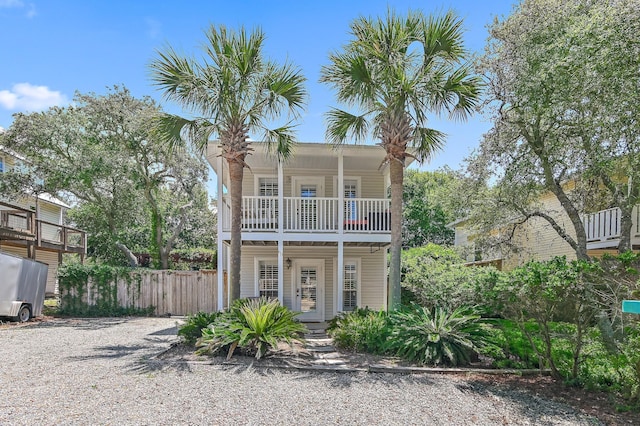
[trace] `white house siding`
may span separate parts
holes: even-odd
[[[301,259],[322,259],[324,263],[324,273],[325,281],[324,286],[325,320],[331,319],[334,315],[334,305],[337,275],[334,267],[337,263],[337,247],[300,247],[284,246],[284,290],[283,297],[284,305],[292,309],[293,304],[292,277],[293,270],[286,268],[286,259],[290,258],[294,262]],[[345,247],[344,254],[345,258],[361,258],[360,283],[361,305],[377,309],[384,308],[384,294],[386,290],[386,274],[382,250],[372,254],[370,248],[357,248]],[[277,247],[273,246],[264,247],[244,246],[242,250],[241,271],[241,297],[255,297],[256,293],[255,260],[264,258],[277,259]]]
[[[337,169],[317,170],[291,169],[285,169],[283,176],[284,180],[283,196],[288,197],[294,196],[293,193],[292,182],[294,177],[324,177],[324,182],[323,189],[324,197],[337,197],[337,193],[334,189],[337,173]],[[345,178],[360,178],[360,198],[378,198],[385,197],[384,190],[384,176],[377,171],[345,170]],[[250,170],[245,170],[243,181],[243,196],[256,196],[256,176],[277,178],[277,169],[254,169]]]
[[[46,294],[57,294],[58,292],[57,282],[58,260],[58,256],[57,252],[52,252],[40,250],[36,250],[36,260],[48,264],[48,271],[46,289]],[[2,245],[0,247],[0,251],[26,258],[28,257],[26,248]]]

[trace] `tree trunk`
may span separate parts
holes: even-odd
[[[393,159],[390,162],[391,198],[391,254],[389,276],[389,297],[388,304],[391,311],[399,308],[401,304],[401,264],[402,242],[402,210],[403,188],[404,166],[399,160]]]
[[[240,298],[240,276],[241,254],[241,247],[242,243],[241,239],[242,221],[242,186],[244,167],[243,163],[239,161],[229,161],[229,171],[230,181],[229,192],[231,200],[231,236],[230,259],[229,282],[230,296],[232,302]]]
[[[632,249],[631,242],[631,232],[633,225],[632,221],[633,211],[633,204],[627,203],[621,203],[619,207],[621,210],[621,227],[620,231],[621,235],[620,240],[618,247],[618,252],[621,253]]]
[[[123,252],[127,259],[129,263],[129,266],[134,268],[139,266],[138,265],[137,258],[124,244],[120,242],[116,242],[115,245],[121,252]]]

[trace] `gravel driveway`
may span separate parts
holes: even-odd
[[[167,348],[176,338],[176,320],[168,318],[57,320],[24,327],[12,326],[0,329],[0,424],[24,425],[93,424],[129,425],[233,424],[360,425],[383,424],[412,425],[589,425],[600,424],[597,420],[578,414],[570,407],[538,398],[528,393],[485,386],[457,376],[323,373],[256,369],[248,367],[148,362],[149,358]]]

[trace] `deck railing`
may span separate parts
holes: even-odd
[[[86,232],[70,227],[50,222],[35,218],[35,212],[6,203],[0,201],[0,229],[3,239],[7,240],[35,242],[36,247],[44,247],[67,252],[86,253]]]
[[[583,224],[585,229],[588,242],[595,241],[603,241],[621,237],[621,212],[619,208],[609,208],[611,209],[602,210],[594,213],[588,214],[583,217]]]
[[[283,232],[316,232],[337,233],[341,225],[345,232],[378,233],[388,233],[390,229],[390,199],[353,198],[344,200],[344,217],[339,221],[339,198],[309,197],[284,197],[283,209],[279,208],[277,197],[244,196],[242,202],[242,230],[250,232],[277,232],[279,215],[283,214]],[[230,200],[228,196],[223,198],[222,224],[225,231],[230,231],[231,217]]]

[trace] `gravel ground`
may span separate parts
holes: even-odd
[[[365,425],[379,424],[404,425],[418,424],[439,425],[589,425],[600,424],[597,420],[578,413],[570,407],[537,397],[527,392],[470,382],[459,376],[325,373],[257,369],[250,366],[233,366],[162,362],[151,359],[176,340],[176,320],[168,318],[143,318],[137,319],[56,320],[24,327],[14,326],[0,328],[0,424],[24,425],[93,424],[134,425],[230,424]]]

